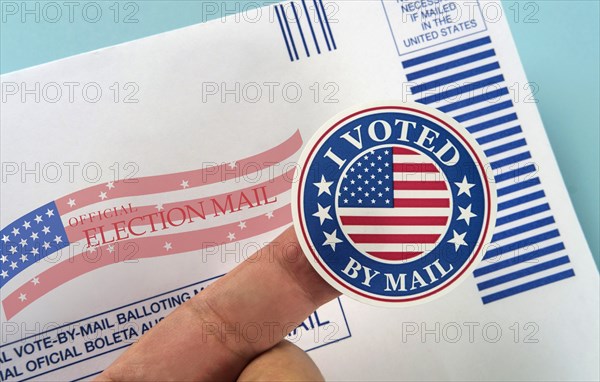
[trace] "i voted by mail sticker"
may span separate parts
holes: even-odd
[[[302,248],[311,263],[321,276],[342,293],[363,302],[380,306],[407,306],[426,302],[445,294],[470,275],[490,241],[496,213],[496,193],[494,185],[486,175],[485,157],[477,143],[457,121],[433,108],[417,104],[392,102],[352,109],[338,115],[323,125],[308,142],[299,160],[300,173],[292,189],[292,208],[295,228]]]

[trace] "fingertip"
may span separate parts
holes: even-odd
[[[323,376],[317,366],[307,353],[288,341],[283,340],[275,346],[261,354],[248,364],[237,379],[238,382],[288,381],[324,381]]]

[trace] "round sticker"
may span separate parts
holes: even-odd
[[[349,110],[333,118],[320,128],[307,144],[300,158],[300,175],[292,190],[292,208],[295,228],[302,248],[311,263],[321,276],[342,293],[363,302],[375,305],[404,306],[425,302],[444,294],[470,275],[490,241],[495,217],[495,190],[486,175],[485,157],[477,143],[463,127],[450,117],[430,107],[416,104],[390,103]]]

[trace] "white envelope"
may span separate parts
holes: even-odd
[[[492,245],[475,274],[451,294],[423,306],[392,310],[367,306],[343,297],[322,307],[287,337],[309,352],[329,380],[598,380],[598,273],[572,207],[521,66],[501,5],[494,1],[328,1],[296,0],[146,38],[2,76],[1,155],[2,166],[0,236],[3,241],[1,259],[2,343],[0,350],[0,380],[87,380],[105,368],[138,337],[182,302],[271,240],[291,223],[289,193],[296,159],[304,141],[327,119],[348,107],[381,100],[420,101],[445,111],[469,129],[485,151],[498,187],[498,221]],[[144,212],[158,220],[132,219]]]

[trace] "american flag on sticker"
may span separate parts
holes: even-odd
[[[407,260],[433,249],[444,233],[451,213],[450,203],[452,195],[438,165],[433,160],[409,148],[397,147],[386,147],[368,152],[351,164],[343,178],[338,196],[338,212],[343,230],[360,250],[382,260]]]
[[[340,291],[362,302],[377,305],[418,304],[431,300],[450,290],[467,277],[483,255],[483,249],[492,237],[490,228],[495,216],[495,197],[493,185],[484,173],[484,155],[477,144],[458,123],[437,110],[416,104],[383,104],[351,109],[325,123],[307,144],[300,157],[300,169],[298,180],[292,188],[292,212],[299,241],[309,260],[319,274]]]
[[[184,172],[117,181],[100,184],[72,193],[32,211],[0,230],[0,286],[2,307],[7,319],[11,318],[49,292],[72,280],[95,270],[126,259],[112,255],[118,246],[136,245],[136,259],[165,256],[200,250],[250,238],[284,226],[291,222],[289,192],[294,177],[296,156],[302,145],[301,133],[295,132],[291,137],[264,152],[236,161]],[[239,211],[246,211],[242,220]]]

